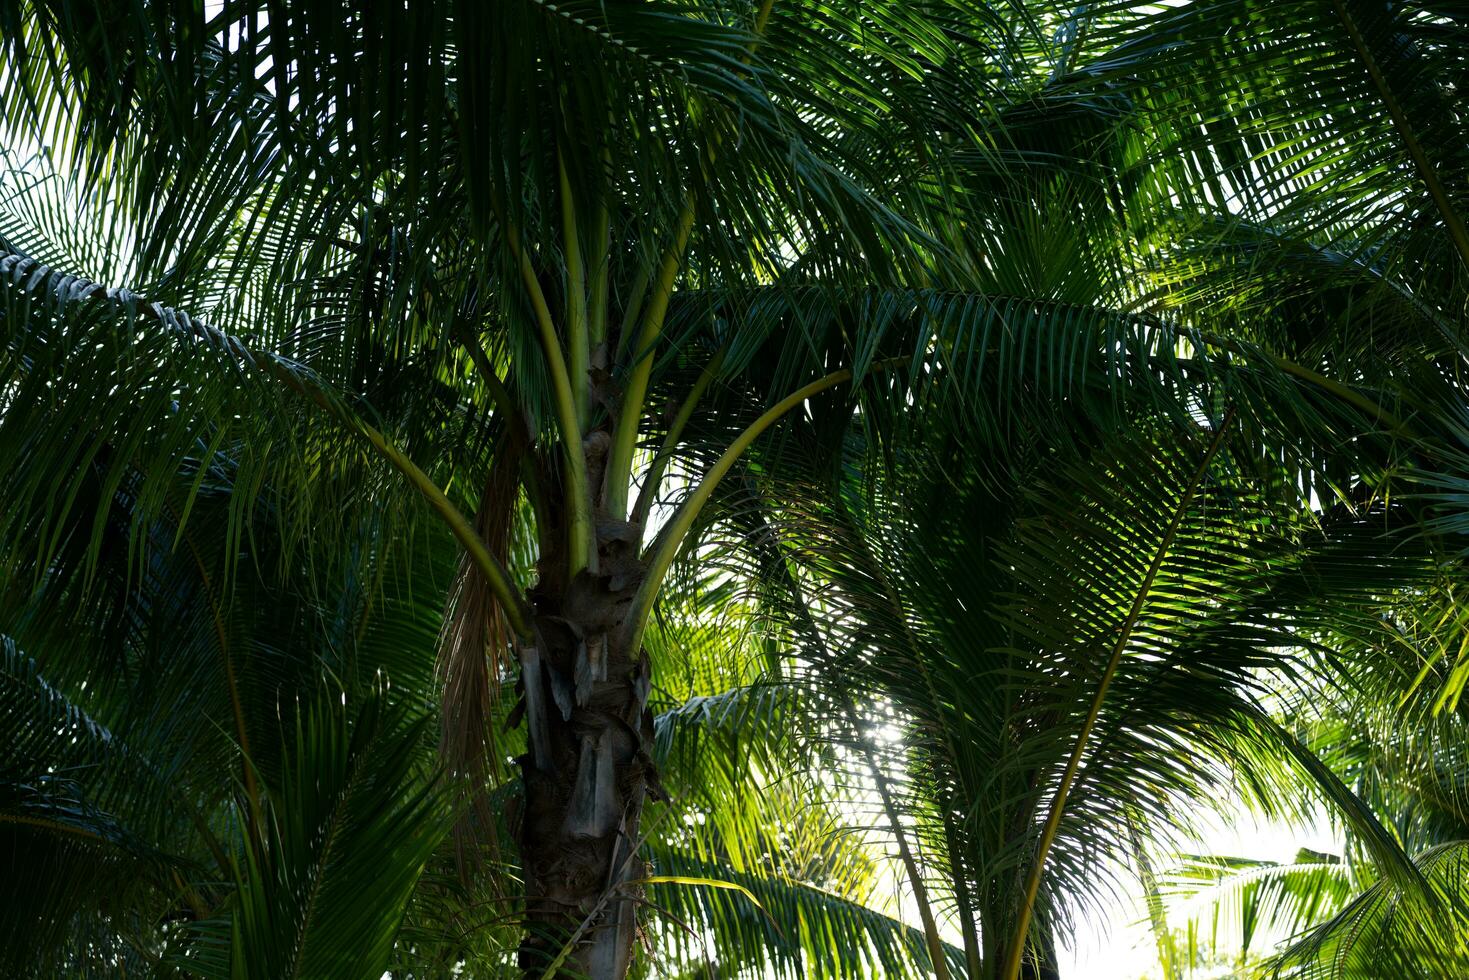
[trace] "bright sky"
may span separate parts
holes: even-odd
[[[1137,894],[1130,905],[1113,906],[1105,918],[1085,922],[1074,945],[1061,951],[1060,973],[1064,980],[1158,980],[1162,975],[1142,896]],[[1258,820],[1240,809],[1234,819],[1234,826],[1217,825],[1205,834],[1200,853],[1287,863],[1292,862],[1302,847],[1324,853],[1341,854],[1345,843],[1322,814],[1308,827],[1294,827],[1281,823]],[[1185,924],[1184,910],[1169,908],[1169,925],[1177,930]],[[1161,875],[1168,870],[1161,861],[1155,870]]]

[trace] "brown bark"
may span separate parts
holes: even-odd
[[[597,570],[560,582],[548,567],[532,597],[535,613],[534,639],[518,647],[529,750],[519,761],[525,785],[525,802],[519,835],[525,880],[527,929],[518,962],[528,976],[541,977],[569,944],[572,948],[556,976],[621,980],[629,967],[636,931],[636,887],[627,884],[647,876],[643,862],[635,853],[644,798],[660,794],[652,763],[653,719],[646,705],[650,683],[648,658],[641,649],[629,649],[620,628],[632,598],[644,576],[637,556],[638,528],[627,523],[603,521],[598,528]]]

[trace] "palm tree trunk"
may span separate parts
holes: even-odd
[[[535,614],[533,641],[520,644],[521,690],[528,728],[529,751],[519,759],[525,786],[525,804],[519,833],[526,891],[526,931],[518,963],[527,976],[572,976],[603,980],[621,980],[629,967],[635,933],[636,882],[647,874],[637,850],[641,811],[646,795],[661,795],[652,765],[653,719],[648,709],[649,661],[641,646],[631,648],[619,627],[644,574],[637,556],[638,528],[628,523],[604,521],[598,527],[597,570],[582,571],[569,581],[554,574],[558,556],[543,556],[541,580],[531,597]]]

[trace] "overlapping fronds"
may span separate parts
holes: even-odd
[[[1469,920],[1463,900],[1468,865],[1465,842],[1456,842],[1433,848],[1416,857],[1416,865],[1434,888],[1429,898],[1402,890],[1387,881],[1378,881],[1327,922],[1314,929],[1279,956],[1270,976],[1298,978],[1368,978],[1399,972],[1454,976],[1465,971]]]
[[[1337,856],[1302,850],[1294,862],[1283,863],[1216,856],[1193,856],[1169,875],[1167,898],[1182,903],[1189,920],[1186,934],[1217,954],[1236,955],[1242,959],[1303,933],[1337,913],[1355,896],[1360,872]]]
[[[153,925],[148,919],[171,897],[183,898],[202,871],[191,855],[176,852],[178,835],[191,836],[191,804],[164,773],[47,682],[31,659],[6,636],[0,675],[0,737],[6,746],[0,761],[0,840],[4,841],[11,896],[0,907],[6,939],[0,943],[0,966],[17,975],[65,975],[70,971],[87,971],[109,956],[128,963],[140,950],[128,944],[146,937]],[[111,929],[99,929],[98,917],[111,919]],[[45,770],[35,769],[36,760],[47,760]]]
[[[406,902],[449,824],[443,788],[434,782],[432,744],[426,719],[410,720],[375,696],[358,705],[328,695],[315,704],[300,705],[285,745],[278,781],[266,787],[269,802],[254,818],[261,822],[246,831],[244,848],[235,860],[236,886],[227,923],[230,933],[228,969],[215,971],[205,956],[190,957],[190,967],[203,975],[380,975],[388,964]],[[197,928],[207,932],[212,924],[204,921]]]
[[[520,897],[513,841],[519,816],[501,656],[596,559],[599,534],[657,572],[621,628],[646,639],[655,725],[636,762],[648,776],[646,934],[679,970],[816,976],[1043,976],[1071,922],[1118,884],[1100,870],[1190,835],[1190,803],[1236,796],[1279,816],[1331,801],[1350,830],[1351,868],[1382,879],[1279,964],[1299,976],[1350,975],[1364,949],[1444,971],[1462,937],[1465,633],[1456,588],[1469,512],[1469,419],[1462,396],[1469,272],[1465,19],[1451,4],[1313,0],[1106,4],[721,0],[454,0],[396,3],[0,0],[0,139],[23,150],[0,184],[0,632],[12,636],[1,676],[0,830],[33,847],[22,870],[40,900],[0,907],[36,944],[0,943],[0,967],[46,973],[448,974],[509,971]],[[1296,868],[1241,886],[1255,915],[1312,925],[1320,905]],[[922,928],[897,922],[883,888],[896,882]],[[429,744],[435,723],[448,772],[435,777]]]
[[[982,424],[945,435],[931,423],[922,442],[887,445],[884,456],[848,458],[846,468],[811,459],[800,437],[771,447],[717,517],[756,546],[749,570],[789,639],[786,668],[814,686],[825,712],[805,720],[812,736],[848,747],[830,770],[853,788],[888,778],[887,800],[920,842],[944,916],[994,927],[1016,913],[1011,882],[1043,859],[1048,928],[1063,928],[1071,904],[1101,899],[1110,885],[1096,874],[1101,855],[1121,853],[1135,806],[1166,841],[1188,831],[1180,801],[1227,797],[1234,779],[1264,803],[1302,779],[1317,780],[1385,866],[1407,868],[1392,838],[1303,745],[1265,716],[1273,684],[1322,684],[1328,659],[1317,632],[1329,624],[1345,635],[1381,637],[1384,601],[1433,577],[1436,563],[1419,545],[1384,554],[1381,523],[1343,507],[1326,523],[1311,515],[1272,461],[1255,456],[1255,428],[1239,428],[1235,411],[1208,429],[1195,422],[1172,423],[1126,436],[1137,416],[1110,430],[1093,414],[1089,450],[1019,423],[1016,437],[999,444]],[[974,959],[993,964],[1004,940],[989,938]],[[880,458],[904,475],[895,484],[872,468]],[[871,741],[896,723],[897,741]],[[935,409],[927,418],[971,418]],[[892,716],[870,699],[892,698]],[[793,472],[818,483],[783,483]]]

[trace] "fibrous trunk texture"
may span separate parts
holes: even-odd
[[[570,951],[556,975],[604,980],[620,980],[628,969],[635,937],[636,882],[648,874],[637,852],[640,816],[645,797],[660,794],[652,762],[653,720],[646,704],[650,685],[649,662],[642,649],[629,649],[622,627],[628,606],[644,575],[637,557],[638,529],[628,523],[603,521],[598,528],[597,568],[561,582],[546,568],[532,597],[536,615],[533,642],[522,642],[518,648],[529,748],[519,761],[526,789],[520,836],[527,902],[527,933],[520,950],[520,966],[528,976],[542,976],[569,945]]]

